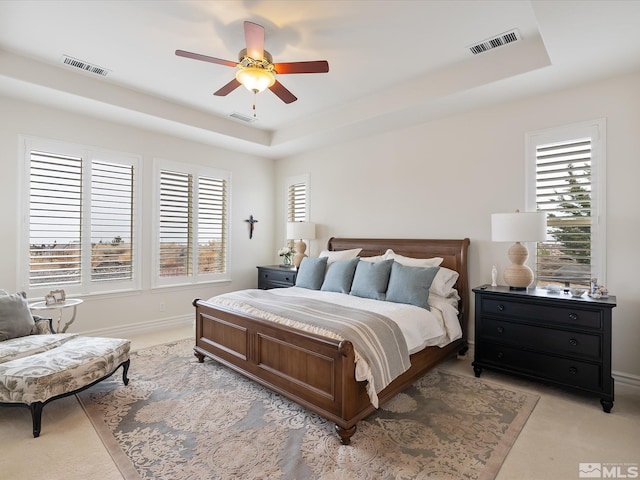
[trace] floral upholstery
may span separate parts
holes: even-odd
[[[7,406],[20,405],[29,407],[32,413],[34,438],[39,435],[42,407],[49,401],[65,396],[74,394],[112,375],[118,367],[123,366],[123,383],[128,384],[127,372],[129,364],[130,341],[125,339],[92,337],[75,334],[53,334],[49,320],[36,319],[34,331],[37,333],[0,342],[0,404]]]
[[[0,345],[0,365],[10,361],[44,352],[53,349],[78,336],[78,334],[53,334],[31,335],[16,338],[4,341]]]
[[[0,364],[0,402],[30,404],[36,402],[44,402],[50,398],[81,388],[112,373],[115,369],[128,359],[130,344],[129,340],[78,336],[72,336],[55,347],[30,356],[19,358]]]

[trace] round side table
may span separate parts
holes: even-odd
[[[30,310],[48,310],[55,309],[59,310],[56,332],[59,333],[65,333],[70,325],[74,322],[76,315],[76,310],[77,306],[84,302],[82,299],[68,299],[62,302],[47,305],[45,301],[40,301],[29,305]],[[62,322],[63,309],[73,307],[72,315],[69,321],[65,323],[61,330],[60,326]]]

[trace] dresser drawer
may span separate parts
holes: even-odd
[[[584,328],[596,329],[601,330],[603,320],[600,311],[581,308],[577,304],[576,307],[555,305],[535,304],[528,302],[520,302],[516,301],[499,299],[492,297],[482,297],[481,300],[480,310],[482,314],[488,314],[494,316],[507,317],[515,319],[532,320],[537,323],[553,325],[563,325]]]
[[[602,359],[602,337],[599,335],[552,329],[487,318],[481,322],[479,335],[482,339],[552,353],[571,356],[575,358],[583,358],[597,361]]]
[[[485,342],[477,353],[476,360],[484,365],[531,375],[536,377],[561,383],[565,385],[595,391],[602,390],[601,380],[602,376],[601,365],[548,355],[541,353],[517,349],[489,342]]]
[[[263,267],[258,267],[258,289],[266,289],[284,287],[290,287],[295,285],[296,271],[291,269],[274,267],[267,268]]]

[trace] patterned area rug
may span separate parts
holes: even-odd
[[[503,388],[472,377],[466,377],[434,370],[359,424],[350,446],[341,445],[331,423],[210,360],[200,365],[192,354],[193,340],[182,341],[141,350],[132,354],[129,385],[124,387],[118,374],[77,396],[126,480],[150,479],[161,480],[227,479],[231,478],[254,479],[490,479],[495,478],[502,463],[538,400],[537,396]]]

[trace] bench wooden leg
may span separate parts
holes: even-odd
[[[39,437],[41,429],[41,421],[43,406],[44,406],[43,402],[36,402],[29,405],[29,408],[31,412],[33,429],[33,437],[35,438]]]
[[[130,359],[129,359],[122,363],[123,370],[122,379],[125,386],[129,384],[129,379],[127,375],[130,364]]]

